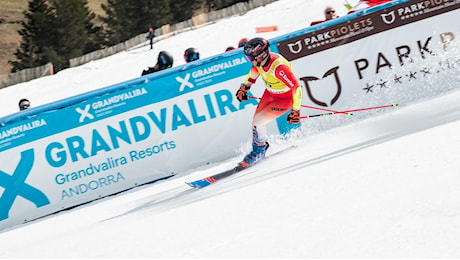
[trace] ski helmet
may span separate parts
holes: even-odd
[[[246,38],[242,38],[238,43],[238,48],[243,47],[247,44],[249,40]]]
[[[255,60],[257,62],[257,66],[260,66],[262,61],[266,58],[269,57],[270,52],[269,49],[269,43],[266,39],[258,37],[250,40],[244,47],[244,52],[249,61],[251,61],[251,62]]]
[[[168,68],[171,68],[173,64],[173,58],[171,54],[166,51],[161,51],[158,55],[157,65],[158,64],[160,68],[160,70]]]
[[[197,60],[200,58],[200,55],[197,49],[192,47],[191,47],[187,49],[186,49],[184,53],[184,58],[187,63],[190,62]]]

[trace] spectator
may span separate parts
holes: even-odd
[[[243,47],[247,44],[249,40],[247,39],[249,38],[242,38],[238,43],[238,48]]]
[[[339,17],[336,13],[336,12],[335,8],[331,7],[332,6],[327,6],[324,11],[325,19],[326,20],[315,21],[311,22],[310,26],[317,24],[330,20],[335,19]]]
[[[28,99],[24,98],[22,98],[19,102],[18,104],[19,108],[20,111],[25,110],[30,108],[30,101]]]
[[[145,75],[159,71],[170,68],[173,66],[173,58],[171,54],[170,54],[166,51],[161,51],[158,55],[157,62],[154,67],[148,67],[148,69],[143,71],[141,75],[143,76]]]
[[[146,38],[150,40],[150,49],[153,49],[153,42],[154,36],[154,32],[153,28],[149,28],[148,36]]]
[[[352,8],[348,13],[348,14],[361,10],[365,9],[382,4],[388,2],[392,1],[390,0],[360,0],[356,5],[352,7]]]
[[[289,124],[296,124],[300,122],[300,112],[302,97],[302,89],[299,81],[294,74],[290,64],[284,57],[279,54],[271,52],[269,42],[263,38],[253,38],[244,47],[244,53],[247,59],[251,62],[252,66],[244,82],[240,87],[235,95],[238,101],[248,100],[249,90],[259,77],[265,82],[265,89],[255,111],[252,122],[252,146],[253,150],[239,163],[240,167],[247,167],[252,165],[264,158],[268,146],[267,125],[276,119],[288,113],[286,119]]]
[[[227,47],[225,51],[227,51],[225,52],[233,50],[236,48],[232,46],[228,46],[230,47]]]
[[[186,49],[184,53],[184,58],[187,64],[188,63],[200,59],[200,54],[198,50],[195,48],[191,47],[187,49]]]

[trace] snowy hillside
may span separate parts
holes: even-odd
[[[324,1],[320,0],[303,1],[299,0],[293,0],[289,2],[279,1],[250,11],[244,15],[220,21],[214,24],[180,34],[156,43],[151,51],[147,43],[142,48],[134,48],[130,51],[116,54],[110,57],[65,70],[53,75],[8,87],[0,90],[0,102],[1,106],[0,117],[5,116],[18,111],[17,102],[24,97],[28,98],[34,106],[45,104],[96,89],[133,79],[140,76],[143,69],[155,64],[158,53],[163,50],[169,51],[174,57],[174,67],[185,63],[183,56],[184,51],[191,46],[199,50],[201,58],[206,58],[218,54],[223,53],[228,46],[237,46],[239,40],[244,37],[249,38],[259,36],[271,38],[304,28],[309,25],[311,21],[323,19]],[[346,11],[342,0],[333,0],[328,3],[336,7],[339,15],[345,15]],[[278,25],[278,31],[256,34],[256,27],[269,26]]]

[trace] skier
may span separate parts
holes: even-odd
[[[166,51],[162,51],[158,54],[157,63],[153,66],[155,67],[148,67],[148,69],[143,71],[141,75],[143,76],[148,74],[163,70],[169,68],[171,68],[173,64],[173,58],[171,54],[170,54]]]
[[[200,59],[200,54],[196,48],[191,47],[187,49],[186,49],[184,53],[184,58],[187,64],[188,63]]]
[[[270,52],[269,47],[269,43],[266,39],[257,37],[250,40],[244,47],[244,53],[248,59],[253,65],[247,76],[245,81],[238,90],[235,95],[240,102],[248,99],[248,92],[259,76],[265,81],[266,88],[257,107],[252,121],[253,129],[252,151],[238,164],[244,168],[250,166],[264,158],[267,149],[269,145],[267,141],[267,124],[291,110],[286,119],[290,124],[299,123],[301,101],[302,99],[302,90],[299,81],[295,76],[293,72],[290,64],[284,57],[279,54]]]

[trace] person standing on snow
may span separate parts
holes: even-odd
[[[155,37],[153,28],[149,28],[148,34],[146,38],[149,39],[150,45],[150,49],[153,49],[153,41],[154,37]]]
[[[269,42],[263,38],[258,37],[250,40],[244,47],[244,53],[253,66],[249,72],[245,81],[238,90],[235,95],[240,102],[248,99],[248,92],[259,76],[265,81],[266,88],[260,101],[257,107],[252,121],[253,129],[252,151],[239,163],[240,166],[245,167],[251,166],[264,158],[266,151],[269,146],[267,139],[267,124],[291,110],[286,119],[290,124],[299,123],[300,119],[300,110],[302,98],[302,90],[299,80],[295,77],[290,64],[281,54],[271,53],[269,49]]]

